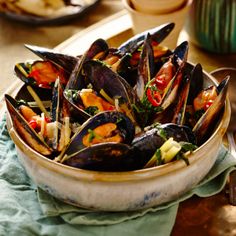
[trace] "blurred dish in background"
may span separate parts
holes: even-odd
[[[138,34],[139,33],[167,22],[173,22],[175,23],[175,27],[172,33],[172,37],[169,37],[163,41],[163,45],[166,45],[168,48],[173,49],[176,47],[179,34],[183,27],[186,19],[189,8],[190,8],[191,0],[187,0],[184,5],[181,5],[181,7],[174,11],[168,12],[169,13],[158,14],[154,14],[146,13],[136,10],[133,5],[131,1],[132,0],[122,0],[124,6],[129,13],[133,25],[132,29],[134,34]]]
[[[135,9],[139,11],[144,13],[155,14],[162,14],[172,12],[177,10],[177,9],[182,7],[186,4],[187,0],[149,0],[147,5],[147,1],[145,0],[131,0],[131,2],[134,8]]]
[[[0,14],[8,18],[22,22],[27,23],[39,25],[42,24],[55,24],[64,23],[84,13],[100,1],[98,0],[19,0],[15,1],[11,0],[0,0]]]
[[[190,12],[187,23],[187,30],[189,35],[189,39],[198,46],[202,48],[211,52],[222,53],[236,53],[236,0],[194,0],[191,5]]]

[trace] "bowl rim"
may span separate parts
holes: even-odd
[[[160,17],[165,16],[173,16],[173,14],[176,14],[177,16],[182,13],[180,12],[185,12],[188,7],[190,7],[192,0],[186,0],[179,8],[175,10],[170,12],[157,14],[153,13],[141,12],[137,10],[132,7],[131,6],[131,0],[122,0],[124,6],[127,10],[128,11],[132,13],[130,14],[136,14],[141,15],[145,17],[146,16]]]
[[[149,168],[142,169],[130,171],[118,172],[108,172],[100,171],[86,170],[65,165],[61,163],[56,162],[37,152],[27,144],[23,140],[15,130],[12,124],[10,116],[7,110],[7,128],[12,139],[15,144],[27,157],[28,158],[32,159],[45,168],[68,177],[72,177],[79,180],[84,180],[89,181],[93,180],[105,182],[120,182],[140,180],[148,179],[153,178],[157,176],[165,175],[171,172],[178,171],[188,167],[183,160],[178,160],[162,165]],[[199,158],[194,158],[199,150],[205,148],[220,131],[222,137],[225,132],[229,124],[231,111],[229,98],[227,96],[226,100],[223,114],[221,119],[217,127],[213,133],[207,141],[199,147],[190,155],[189,159],[190,165],[199,160]],[[204,69],[203,72],[204,76],[211,82],[215,84],[218,84],[217,80],[207,72]],[[186,62],[192,66],[194,66],[194,64],[190,62]],[[22,88],[21,86],[18,91]]]

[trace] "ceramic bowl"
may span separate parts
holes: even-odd
[[[188,19],[187,30],[189,35],[189,39],[194,43],[200,47],[208,51],[219,53],[236,53],[236,1],[220,0],[208,0],[206,5],[206,0],[197,0],[192,3],[189,14]]]
[[[124,172],[103,172],[83,170],[57,163],[39,154],[30,147],[21,139],[12,126],[9,114],[7,116],[7,124],[10,135],[16,146],[18,156],[27,173],[38,186],[50,194],[63,201],[84,208],[102,211],[132,211],[151,207],[174,200],[190,190],[202,180],[212,167],[215,162],[222,143],[222,139],[229,123],[230,115],[230,107],[229,100],[227,100],[222,118],[211,137],[202,146],[195,150],[189,158],[190,165],[187,166],[183,160],[174,161],[164,165],[140,170]],[[207,85],[215,83],[214,79],[204,71],[204,80]],[[24,96],[23,87],[18,93],[18,97]],[[193,67],[190,63],[188,65],[189,70]]]
[[[145,0],[131,0],[131,2],[135,10],[136,9],[138,11],[150,14],[164,14],[170,12],[176,11],[177,9],[182,7],[186,2],[188,0],[149,0],[147,4],[147,1]]]
[[[168,22],[173,22],[175,23],[175,27],[172,32],[170,37],[168,37],[163,41],[163,45],[164,45],[173,50],[176,46],[180,31],[181,31],[184,25],[185,21],[190,5],[191,1],[187,1],[182,7],[175,11],[169,13],[163,14],[149,14],[138,11],[133,8],[131,4],[130,0],[122,0],[124,6],[129,13],[133,24],[133,30],[134,34],[137,34],[149,29],[165,23]]]

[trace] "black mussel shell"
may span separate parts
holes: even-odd
[[[229,76],[228,76],[217,86],[218,94],[218,95],[212,104],[201,117],[197,122],[193,128],[193,131],[197,139],[197,144],[200,145],[206,141],[209,137],[217,123],[222,114],[222,110],[224,107],[226,99],[228,88],[229,80]]]
[[[133,121],[135,124],[136,120],[135,115],[133,109],[133,105],[139,104],[138,103],[138,98],[132,87],[120,76],[104,64],[102,62],[96,61],[89,61],[85,63],[84,62],[83,70],[86,77],[90,82],[92,85],[94,90],[95,90],[99,95],[102,89],[111,99],[116,99],[122,100],[122,103],[125,103],[129,112],[129,116]]]
[[[137,95],[141,100],[143,97],[143,96],[146,84],[153,78],[155,72],[154,69],[154,58],[150,35],[148,34],[144,42],[143,48],[141,53],[141,57],[138,66],[138,77],[137,82],[135,87]]]
[[[55,64],[63,69],[69,74],[71,73],[76,64],[80,59],[77,57],[72,56],[60,53],[50,49],[42,47],[31,45],[25,44],[25,47],[44,60],[48,60]]]
[[[52,150],[49,147],[38,135],[29,125],[27,121],[24,118],[19,112],[17,109],[18,105],[16,100],[10,96],[6,94],[5,99],[7,106],[8,111],[11,118],[14,129],[16,130],[25,142],[31,147],[38,152],[44,155],[48,156],[52,154]]]
[[[75,66],[67,84],[66,89],[80,90],[86,87],[87,84],[84,77],[82,73],[82,69],[83,65],[86,61],[92,60],[98,54],[102,53],[101,57],[105,56],[103,55],[104,53],[105,55],[109,48],[108,45],[105,40],[101,39],[97,39],[97,40],[93,42],[89,49],[85,53],[82,57],[80,61],[77,62]],[[97,59],[101,59],[99,56]]]
[[[190,90],[188,98],[187,104],[193,104],[193,101],[194,99],[199,93],[203,88],[203,73],[201,64],[198,63],[192,70],[190,73]]]
[[[114,123],[117,125],[117,129],[119,130],[122,135],[124,139],[123,143],[129,144],[132,142],[134,135],[135,130],[132,121],[126,116],[122,113],[115,111],[104,111],[106,112],[101,112],[87,120],[82,126],[80,130],[74,137],[65,152],[66,155],[71,155],[85,148],[85,147],[82,141],[83,137],[88,134],[89,130],[91,130],[95,129],[95,128],[107,123]]]
[[[142,168],[150,159],[154,154],[157,149],[161,147],[164,143],[167,138],[173,137],[174,140],[178,142],[182,141],[187,142],[194,144],[196,143],[196,140],[194,135],[190,128],[186,126],[180,126],[172,123],[168,123],[166,124],[162,124],[157,126],[153,128],[151,128],[140,135],[134,138],[131,145],[134,155],[138,155],[137,161]]]
[[[149,33],[151,36],[153,41],[154,41],[159,44],[160,43],[166,38],[173,29],[175,25],[174,23],[166,23],[168,24],[164,24],[157,27],[143,32],[129,39],[129,40],[125,42],[121,45],[119,47],[120,54],[124,55],[124,54],[128,53],[132,53],[142,44],[145,39],[147,34]]]
[[[126,171],[138,169],[140,167],[137,162],[138,156],[135,158],[132,154],[129,145],[121,143],[104,143],[100,144],[85,148],[78,152],[70,156],[64,163],[64,164],[78,168],[89,170],[102,171]]]

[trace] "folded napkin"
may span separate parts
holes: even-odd
[[[18,160],[14,145],[10,138],[6,128],[6,124],[5,119],[0,122],[0,187],[1,191],[0,198],[0,235],[22,235],[26,236],[31,235],[54,235],[61,236],[68,235],[72,236],[75,235],[86,236],[94,235],[98,236],[123,235],[135,236],[162,235],[160,236],[170,235],[173,225],[174,225],[179,203],[195,194],[201,197],[205,197],[213,195],[221,191],[225,184],[228,174],[233,170],[236,163],[235,159],[230,155],[223,146],[215,164],[209,173],[200,184],[180,198],[174,201],[155,207],[144,210],[132,212],[96,212],[83,209],[61,202],[40,189],[38,189],[27,175]]]

